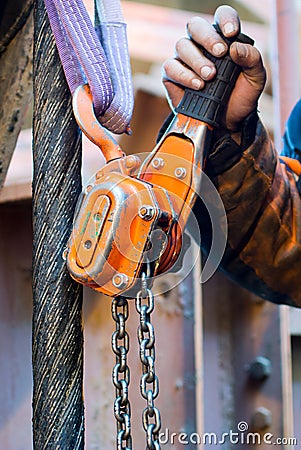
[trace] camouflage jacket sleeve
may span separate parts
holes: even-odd
[[[228,225],[228,237],[226,249],[220,265],[221,270],[238,283],[259,296],[276,303],[301,307],[301,200],[296,177],[280,159],[264,127],[254,112],[244,125],[243,148],[239,147],[228,135],[218,137],[215,149],[208,159],[207,172],[218,190],[226,210]],[[200,225],[205,254],[210,247],[210,227],[200,200],[195,207],[195,213]]]

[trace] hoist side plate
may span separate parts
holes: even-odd
[[[160,213],[160,209],[150,184],[141,181],[116,172],[112,172],[100,179],[96,180],[95,184],[90,186],[83,196],[78,210],[68,248],[67,259],[67,265],[72,277],[82,283],[111,296],[118,295],[132,287],[139,272],[148,240]],[[140,213],[146,206],[152,210],[152,217]]]

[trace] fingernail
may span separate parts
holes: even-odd
[[[232,34],[235,30],[234,26],[232,22],[229,22],[225,23],[225,24],[223,28],[224,28],[224,33],[227,35]]]
[[[244,44],[236,42],[235,45],[236,43],[236,47],[238,55],[238,56],[242,58],[246,58],[247,56],[247,49]]]
[[[212,68],[208,66],[203,66],[201,69],[200,73],[201,73],[202,78],[206,78],[205,79],[209,77],[212,72]]]
[[[191,83],[193,88],[196,89],[200,89],[202,85],[202,82],[198,79],[193,79]]]
[[[215,45],[214,43],[213,50],[212,48],[214,55],[219,56],[223,54],[226,50],[226,48],[224,44],[220,43],[216,43]]]

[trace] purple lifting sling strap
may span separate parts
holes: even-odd
[[[92,92],[95,113],[102,126],[115,133],[119,134],[128,131],[134,105],[130,62],[129,58],[126,29],[119,0],[95,0],[96,30],[93,26],[82,0],[44,0],[66,78],[72,95],[77,87],[88,82]]]

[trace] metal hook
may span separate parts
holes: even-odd
[[[120,158],[125,156],[117,142],[109,133],[98,121],[94,111],[93,104],[92,93],[88,83],[80,86],[74,91],[72,103],[74,115],[80,128],[89,139],[100,148],[107,162],[114,159]]]

